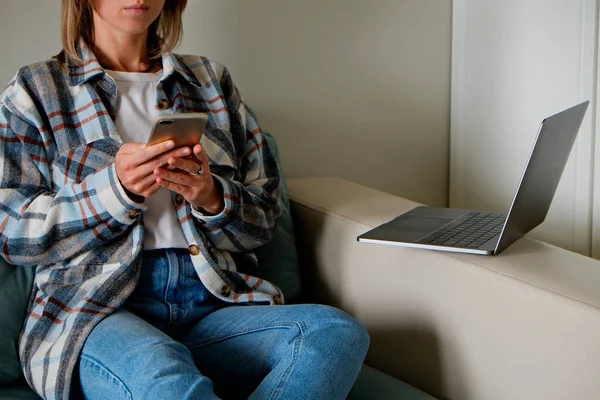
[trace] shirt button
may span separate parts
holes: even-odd
[[[200,254],[200,250],[198,246],[196,245],[192,245],[188,247],[188,252],[189,250],[190,255],[195,256],[199,255]]]
[[[158,104],[158,108],[161,110],[167,110],[171,108],[171,106],[170,102],[166,99],[161,99]]]
[[[225,285],[221,287],[221,295],[225,297],[229,297],[231,294],[231,288]]]
[[[183,204],[184,198],[184,196],[180,194],[177,194],[175,198],[175,201],[176,205],[180,205]]]
[[[138,210],[133,210],[129,212],[129,216],[131,219],[135,219],[140,215],[140,211]]]

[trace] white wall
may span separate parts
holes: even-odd
[[[258,114],[263,127],[275,134],[280,144],[286,175],[290,177],[329,175],[341,177],[431,204],[446,204],[447,198],[450,92],[451,0],[190,0],[185,19],[185,40],[179,52],[203,54],[227,64],[243,94]],[[57,53],[59,49],[59,0],[20,0],[3,2],[0,17],[0,54],[5,55],[0,65],[0,81],[7,82],[19,66]]]
[[[542,119],[584,100],[595,100],[597,7],[595,0],[507,0],[500,2],[493,0],[454,0],[451,173],[450,204],[455,207],[476,208],[494,211],[507,211],[515,191]],[[591,253],[593,152],[595,107],[592,102],[552,205],[549,217],[532,235],[561,246],[585,254]]]

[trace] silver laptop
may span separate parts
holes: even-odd
[[[508,213],[499,213],[420,206],[358,237],[358,241],[362,242],[485,255],[496,255],[544,221],[588,106],[589,100],[545,119],[540,126],[537,138]]]

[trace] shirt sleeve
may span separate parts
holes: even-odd
[[[79,183],[66,184],[61,187],[53,182],[48,155],[48,137],[41,134],[45,129],[42,116],[24,88],[20,88],[13,82],[0,99],[0,255],[9,262],[16,265],[47,265],[72,258],[120,235],[132,225],[137,215],[136,210],[142,210],[144,206],[129,199],[118,179],[114,162],[103,169],[89,175]]]
[[[233,83],[228,70],[224,69],[220,84],[230,113],[232,136],[243,141],[243,160],[237,164],[243,168],[240,175],[244,177],[240,181],[228,179],[213,174],[214,178],[221,187],[224,199],[224,209],[219,215],[207,216],[194,209],[193,213],[213,244],[219,249],[237,252],[242,252],[252,250],[268,242],[271,238],[281,211],[280,176],[275,156],[269,147],[254,115]]]

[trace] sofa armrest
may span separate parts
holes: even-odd
[[[438,397],[455,399],[534,399],[596,398],[600,390],[600,382],[597,378],[596,365],[600,350],[600,262],[529,238],[523,238],[499,255],[491,257],[463,255],[356,242],[356,236],[418,205],[414,202],[335,178],[288,179],[297,242],[303,268],[304,289],[309,291],[310,300],[334,305],[352,314],[366,326],[371,336],[371,346],[367,360],[368,364]]]

